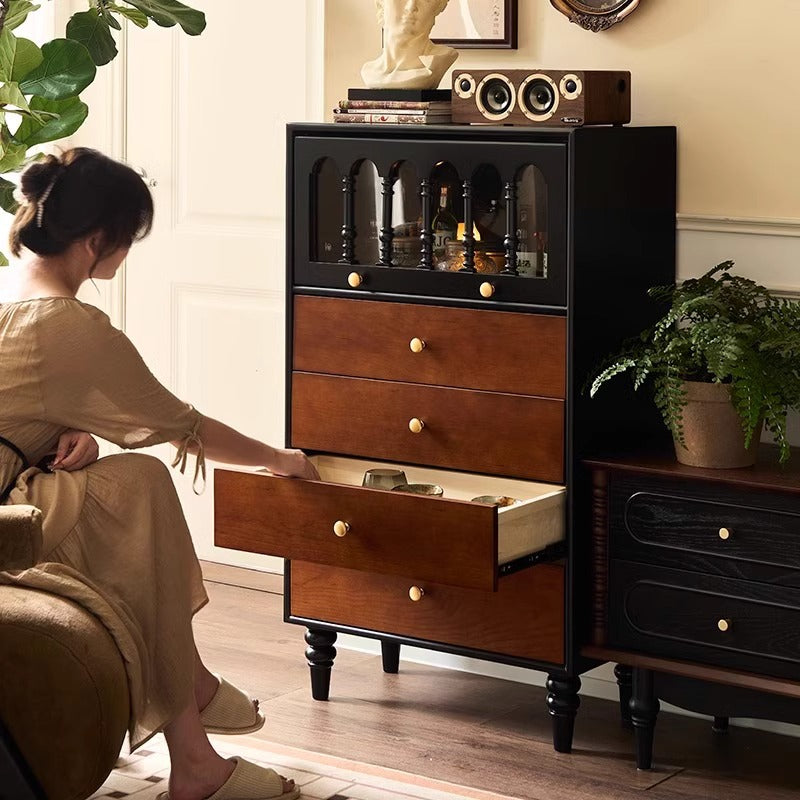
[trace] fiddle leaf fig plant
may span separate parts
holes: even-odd
[[[619,353],[608,360],[595,374],[590,389],[591,397],[611,378],[629,372],[636,390],[650,380],[654,388],[654,398],[666,425],[677,440],[683,443],[682,411],[687,399],[683,381],[704,381],[729,385],[731,400],[741,420],[747,446],[762,423],[772,434],[778,447],[781,463],[789,459],[790,449],[786,435],[786,412],[800,410],[800,304],[789,299],[776,297],[764,287],[747,278],[730,274],[734,262],[725,260],[700,277],[674,285],[649,289],[649,296],[669,306],[667,312],[655,325],[624,345]]]
[[[88,116],[88,106],[80,99],[80,93],[95,80],[97,68],[111,62],[118,54],[114,33],[122,29],[121,22],[126,20],[143,29],[152,21],[160,27],[180,26],[187,35],[197,36],[205,29],[205,14],[176,0],[130,0],[115,2],[108,0],[87,0],[88,10],[74,13],[66,25],[65,36],[40,45],[13,33],[40,5],[28,0],[0,0],[0,208],[11,214],[15,213],[18,206],[13,194],[16,183],[8,179],[40,155],[32,148],[70,136],[78,130]],[[0,251],[0,266],[9,263]]]

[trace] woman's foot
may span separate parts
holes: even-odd
[[[195,697],[197,704],[198,710],[202,713],[214,697],[220,686],[220,680],[203,666],[195,680]],[[259,700],[251,700],[256,713],[259,711]]]
[[[236,761],[225,759],[215,754],[214,758],[204,760],[200,763],[195,764],[191,769],[177,770],[173,768],[169,781],[169,800],[206,800],[221,788],[230,778],[237,766]],[[291,792],[294,788],[295,782],[280,775],[282,782],[282,789],[284,793]]]
[[[265,716],[259,712],[259,704],[246,693],[220,676],[212,676],[216,688],[209,686],[201,686],[194,696],[199,698],[198,709],[201,722],[206,732],[227,735],[248,734],[260,730],[265,723]],[[210,700],[206,701],[211,689],[213,690]]]

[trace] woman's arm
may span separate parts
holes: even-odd
[[[229,426],[211,417],[203,416],[198,431],[198,436],[203,444],[205,455],[212,460],[246,466],[257,466],[264,467],[274,474],[318,480],[319,476],[316,469],[301,450],[275,448],[267,444],[246,436]],[[188,452],[196,452],[196,445],[189,445]],[[177,447],[179,442],[172,442]]]

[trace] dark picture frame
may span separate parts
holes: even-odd
[[[503,32],[500,38],[441,38],[436,35],[437,27],[435,23],[431,36],[432,42],[448,45],[458,49],[518,49],[518,0],[476,0],[476,3],[481,3],[485,5],[487,14],[495,13],[495,9],[500,13]],[[455,5],[458,0],[451,0],[451,5]]]
[[[640,0],[550,0],[551,5],[567,17],[572,22],[589,31],[598,32],[608,29],[624,19],[638,7]]]

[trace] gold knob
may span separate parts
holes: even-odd
[[[362,275],[356,272],[353,272],[348,275],[348,284],[353,288],[357,288],[363,283],[363,279]]]
[[[729,529],[725,527],[719,528],[719,538],[723,540],[729,540],[731,533]]]
[[[425,424],[423,420],[416,418],[412,418],[409,422],[408,426],[411,432],[417,434],[421,432],[425,426]]]
[[[493,296],[495,292],[495,288],[494,285],[488,282],[485,282],[480,285],[480,294],[485,298],[489,298]]]
[[[337,520],[333,526],[333,531],[336,536],[341,538],[345,536],[350,530],[350,524],[346,522],[341,520]]]
[[[417,353],[421,352],[425,349],[426,345],[425,341],[415,337],[410,341],[409,346],[412,352]]]
[[[727,619],[720,619],[717,624],[718,629],[722,632],[726,632],[730,629],[731,625],[731,620]]]
[[[412,601],[417,602],[421,600],[425,593],[423,588],[416,586],[412,586],[409,590],[409,596]]]

